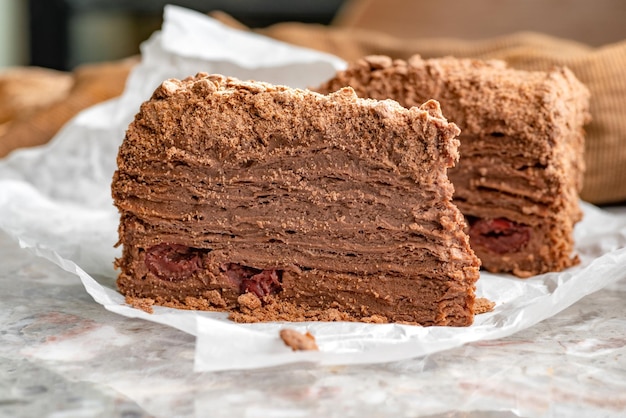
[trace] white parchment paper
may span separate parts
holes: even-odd
[[[346,65],[336,57],[276,42],[253,34],[232,30],[201,14],[169,5],[166,9],[163,28],[142,46],[142,62],[132,72],[122,97],[86,110],[74,119],[45,147],[16,151],[0,162],[0,227],[17,239],[22,247],[50,260],[78,277],[94,300],[112,312],[172,326],[197,337],[195,367],[199,371],[258,368],[305,361],[328,365],[385,362],[421,356],[474,341],[500,338],[529,327],[559,312],[583,297],[626,276],[626,216],[613,215],[583,203],[585,218],[576,228],[577,251],[583,263],[564,272],[546,274],[523,280],[509,276],[482,273],[476,293],[497,303],[493,312],[477,316],[473,326],[465,328],[435,327],[427,328],[393,324],[327,323],[320,322],[288,323],[234,324],[222,313],[183,311],[156,306],[152,315],[125,305],[123,296],[116,291],[113,261],[120,251],[112,246],[117,240],[118,214],[112,205],[110,187],[117,152],[126,128],[141,104],[163,80],[171,77],[182,78],[203,71],[300,87],[315,86]],[[318,342],[320,352],[292,352],[277,336],[283,326],[311,332]]]

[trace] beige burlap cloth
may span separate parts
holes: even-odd
[[[626,201],[626,41],[595,48],[578,43],[534,33],[520,33],[479,41],[466,41],[455,39],[401,39],[373,31],[297,23],[281,23],[257,31],[272,38],[334,54],[348,61],[355,60],[365,55],[380,54],[405,59],[417,53],[426,58],[446,56],[469,57],[484,59],[503,59],[513,67],[530,70],[544,70],[556,65],[569,67],[592,93],[590,108],[593,120],[586,128],[586,170],[584,186],[581,195],[583,199],[596,204],[616,203]],[[53,102],[31,113],[0,126],[0,157],[18,147],[37,145],[47,142],[65,122],[83,108],[120,94],[126,77],[135,59],[83,67],[72,73],[73,83],[65,97],[59,101],[59,91],[52,92]],[[214,17],[231,26],[248,29],[226,15],[214,12]]]
[[[5,156],[15,149],[40,145],[48,142],[65,123],[85,108],[120,95],[123,91],[128,73],[134,64],[139,61],[135,56],[120,61],[83,65],[71,72],[61,72],[43,68],[25,67],[12,68],[0,73],[0,157]]]

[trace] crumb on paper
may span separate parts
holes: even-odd
[[[366,317],[362,318],[362,322],[367,323],[383,324],[389,322],[387,318],[387,317],[375,314],[368,317]]]
[[[126,296],[124,301],[129,305],[137,309],[139,309],[147,313],[152,314],[153,312],[153,305],[155,304],[155,300],[150,298],[141,298]]]
[[[493,311],[494,308],[496,304],[493,302],[485,298],[476,298],[474,306],[474,312],[476,315],[485,313]]]
[[[302,333],[295,330],[286,328],[287,329],[283,329],[279,332],[280,337],[287,346],[291,347],[293,351],[318,351],[319,349],[316,343],[315,338],[310,332]]]
[[[253,293],[243,293],[238,297],[237,301],[239,305],[241,310],[245,313],[250,313],[248,312],[253,311],[262,307],[262,301]]]

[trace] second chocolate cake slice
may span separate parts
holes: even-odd
[[[394,102],[359,99],[350,88],[328,95],[200,73],[190,79],[165,81],[143,105],[128,130],[118,155],[118,167],[112,186],[113,199],[120,212],[119,242],[124,250],[118,262],[118,289],[131,300],[192,309],[225,310],[237,321],[280,320],[324,320],[403,321],[420,324],[464,326],[473,323],[474,286],[479,274],[479,261],[470,248],[464,218],[452,202],[453,189],[446,172],[458,159],[458,128],[443,117],[437,102],[432,101],[408,110]]]
[[[589,92],[567,68],[555,68],[549,72],[514,70],[501,61],[484,61],[451,57],[425,60],[416,55],[407,61],[396,60],[383,56],[369,56],[355,62],[319,88],[320,92],[327,93],[346,86],[353,86],[358,96],[379,99],[392,98],[407,107],[415,106],[430,98],[439,101],[446,117],[460,127],[460,162],[448,174],[455,188],[455,203],[468,219],[471,245],[487,270],[494,272],[509,272],[521,277],[561,270],[579,262],[574,252],[573,226],[582,218],[578,198],[584,170],[584,124],[589,121]]]

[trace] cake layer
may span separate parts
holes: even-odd
[[[454,201],[468,219],[471,243],[485,269],[496,272],[510,272],[521,277],[567,268],[578,261],[574,254],[573,227],[581,217],[578,201],[578,193],[582,185],[584,136],[583,126],[589,119],[587,90],[566,68],[558,68],[550,72],[532,72],[509,69],[503,62],[448,58],[423,60],[417,55],[406,61],[371,55],[355,62],[316,90],[326,93],[350,85],[359,96],[380,99],[392,99],[409,108],[431,98],[439,101],[446,116],[461,128],[460,162],[448,174],[455,187]]]
[[[119,232],[124,255],[116,262],[121,271],[117,286],[130,298],[147,298],[169,306],[232,311],[236,321],[313,319],[403,321],[428,325],[469,325],[473,319],[474,284],[478,277],[479,262],[469,246],[465,220],[452,201],[453,189],[446,172],[458,158],[458,128],[445,120],[436,101],[408,110],[394,102],[359,99],[350,88],[328,95],[201,74],[191,79],[166,81],[140,109],[120,149],[112,190],[121,218]]]

